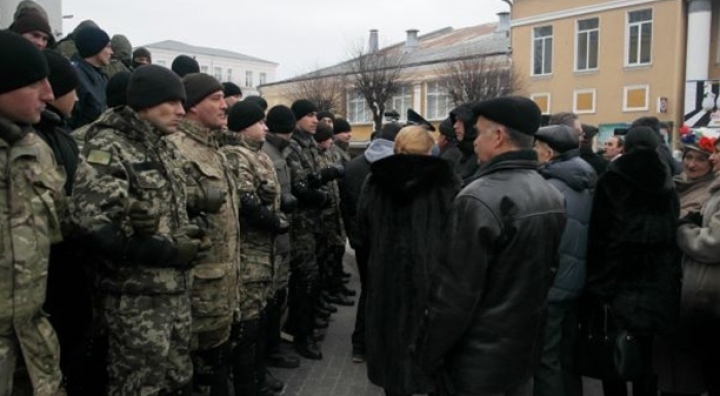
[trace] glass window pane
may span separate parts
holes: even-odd
[[[577,70],[584,70],[588,68],[587,62],[588,52],[588,33],[579,33],[577,38],[578,42],[577,45]]]
[[[578,28],[580,31],[593,29],[597,29],[599,25],[599,19],[597,18],[594,18],[590,19],[578,21]]]
[[[650,21],[652,20],[652,10],[650,9],[646,9],[648,10],[643,10],[631,12],[629,14],[629,22],[631,23],[635,22]]]
[[[542,62],[543,50],[543,45],[542,40],[535,40],[534,45],[533,74],[542,74],[542,68],[543,60]]]
[[[641,39],[641,43],[640,62],[644,63],[648,63],[651,61],[651,57],[652,27],[652,23],[646,23],[642,25],[641,33],[642,31]]]
[[[552,39],[551,38],[545,40],[544,62],[544,73],[547,74],[552,73]]]
[[[639,30],[638,26],[630,26],[629,33],[628,61],[631,65],[632,64],[638,63],[638,47],[639,43],[638,30]]]
[[[599,39],[599,35],[597,31],[589,32],[588,55],[588,68],[593,69],[597,68],[598,66]]]

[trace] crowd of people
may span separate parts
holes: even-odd
[[[653,117],[642,117],[607,140],[602,155],[592,150],[599,130],[567,112],[553,115],[545,127],[537,104],[515,95],[459,105],[435,130],[427,121],[385,124],[361,155],[350,156],[351,124],[305,99],[270,108],[261,96],[243,97],[240,87],[201,73],[193,57],[180,55],[169,69],[152,64],[152,55],[144,47],[133,50],[125,36],[110,36],[90,20],[82,23],[67,38],[55,43],[44,11],[31,1],[22,1],[9,29],[0,31],[0,52],[13,55],[0,61],[0,244],[0,396],[31,394],[42,396],[274,395],[284,388],[266,367],[297,368],[302,362],[279,346],[284,337],[300,357],[322,360],[321,342],[337,305],[355,305],[343,263],[347,241],[354,250],[361,287],[352,341],[352,360],[367,365],[368,378],[388,395],[577,396],[583,393],[582,376],[601,379],[605,396],[624,396],[631,381],[634,395],[720,395],[720,346],[714,337],[719,325],[720,189],[720,139],[706,131],[681,128],[682,160],[675,160],[665,140],[669,127]]]

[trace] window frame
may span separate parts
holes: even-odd
[[[540,93],[535,93],[530,95],[530,99],[534,101],[536,97],[546,97],[547,99],[547,107],[546,112],[542,112],[541,114],[546,115],[551,115],[552,113],[552,94],[549,92],[542,92]]]
[[[248,87],[254,88],[254,75],[253,71],[249,70],[246,70],[245,77],[245,86]]]
[[[440,120],[444,120],[449,112],[455,107],[452,97],[448,91],[446,84],[441,80],[436,80],[425,83],[425,112],[426,119],[435,121]],[[430,105],[430,95],[437,97],[435,108],[431,110]],[[442,90],[444,90],[445,104],[445,108],[444,110],[439,107],[440,101],[439,99],[443,96]],[[437,87],[432,93],[430,87],[432,86]]]
[[[413,90],[412,86],[408,85],[401,85],[392,97],[388,101],[385,107],[386,111],[392,109],[396,111],[400,114],[400,120],[405,121],[407,117],[407,109],[413,108]],[[400,100],[401,105],[398,109],[394,105],[396,100]]]
[[[596,16],[582,19],[577,19],[575,22],[575,37],[574,60],[574,72],[578,73],[591,72],[599,71],[600,56],[599,52],[600,48],[600,16]],[[587,51],[585,55],[586,61],[586,65],[589,65],[590,51],[590,35],[593,31],[597,33],[597,40],[596,57],[597,63],[594,68],[588,67],[584,69],[579,69],[579,61],[580,59],[578,55],[580,42],[580,35],[585,34],[586,47]],[[593,20],[597,20],[597,27],[595,28],[580,31],[580,22]]]
[[[534,26],[532,30],[531,50],[530,65],[531,76],[536,76],[540,77],[545,76],[549,76],[553,75],[554,67],[554,63],[553,61],[555,49],[554,40],[554,27],[551,23],[550,25]],[[545,59],[543,57],[542,68],[543,73],[535,73],[535,42],[542,39],[543,43],[543,52],[545,52],[547,39],[549,40],[551,45],[550,52],[550,71],[548,72],[544,70]],[[536,30],[545,27],[551,27],[551,34],[548,36],[539,37],[541,38],[536,37]]]
[[[346,105],[347,117],[347,121],[351,124],[368,124],[373,122],[371,110],[370,110],[364,97],[357,91],[350,91],[347,95]],[[359,120],[357,117],[359,113],[357,110],[360,105],[362,106],[362,111],[365,116],[363,120]]]
[[[581,89],[575,89],[573,92],[573,113],[578,114],[596,114],[597,110],[597,88],[583,88]],[[577,107],[577,102],[578,94],[584,94],[587,93],[592,93],[592,110],[579,110]]]
[[[623,112],[646,112],[650,110],[650,84],[634,84],[634,85],[623,86]],[[640,88],[645,88],[645,107],[632,107],[628,107],[628,91]]]
[[[259,84],[257,85],[263,85],[267,83],[267,73],[263,72],[260,72],[259,75]]]
[[[645,8],[628,11],[625,14],[625,33],[624,62],[624,66],[629,68],[636,67],[644,67],[652,65],[653,59],[653,42],[655,37],[654,28],[655,27],[654,20],[655,15],[653,7]],[[647,62],[641,62],[642,44],[642,26],[645,24],[650,24],[650,46],[649,50],[650,56],[650,60]],[[630,63],[630,48],[631,42],[630,31],[632,26],[638,26],[638,42],[637,51],[638,61],[635,63]],[[630,22],[630,14],[637,12],[642,12],[644,11],[650,11],[651,15],[651,19],[649,21],[635,22]]]

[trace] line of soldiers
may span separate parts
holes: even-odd
[[[73,395],[230,395],[230,382],[235,395],[266,395],[282,390],[283,384],[270,376],[264,366],[297,367],[300,361],[279,351],[283,306],[290,305],[285,330],[292,335],[296,352],[309,359],[323,358],[317,343],[336,304],[353,305],[342,268],[345,238],[339,208],[339,179],[344,173],[342,162],[348,160],[346,143],[333,144],[333,137],[349,138],[350,126],[342,120],[318,123],[317,107],[306,99],[265,111],[255,101],[242,100],[228,108],[223,85],[210,75],[193,73],[181,78],[170,70],[154,65],[140,66],[128,77],[125,102],[102,113],[96,120],[70,135],[67,128],[78,83],[73,67],[63,56],[48,50],[42,52],[21,35],[0,30],[0,52],[14,55],[0,61],[0,270],[0,396],[30,392],[38,396]]]

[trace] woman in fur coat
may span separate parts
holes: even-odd
[[[366,309],[366,351],[368,375],[371,382],[384,388],[387,395],[408,395],[433,392],[433,380],[424,375],[411,356],[410,349],[416,338],[429,288],[429,280],[442,247],[440,243],[446,217],[461,183],[446,160],[430,156],[434,141],[422,127],[405,127],[396,137],[394,149],[395,154],[374,163],[361,195],[358,212],[360,243],[369,250],[368,278],[368,293]]]

